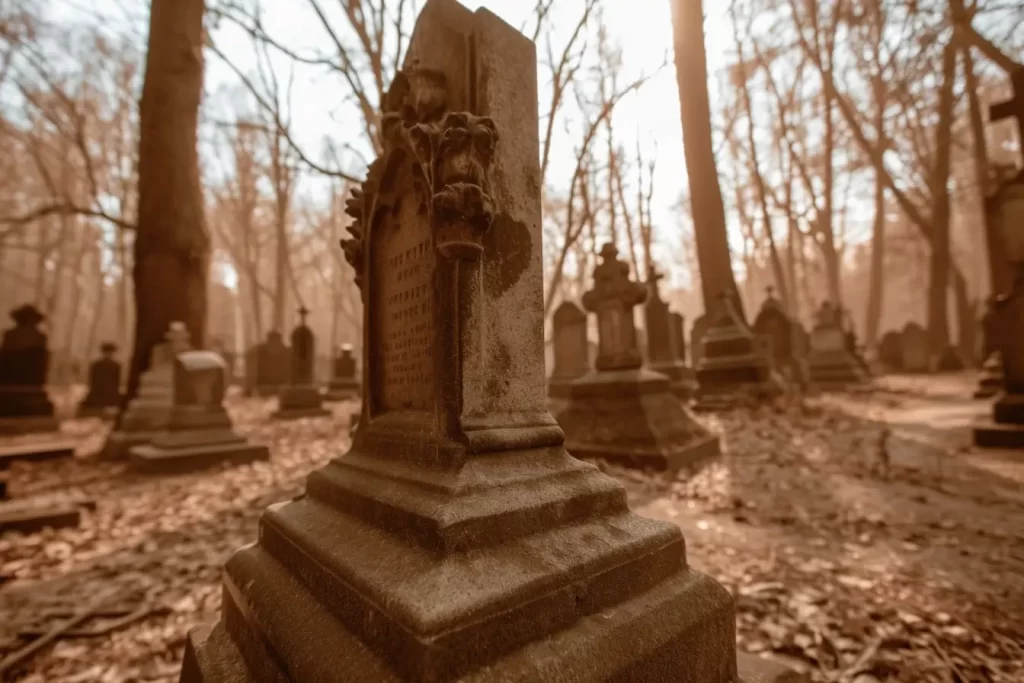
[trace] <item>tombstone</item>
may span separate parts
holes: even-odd
[[[863,383],[866,379],[863,364],[850,349],[856,346],[855,339],[851,338],[849,329],[844,329],[843,312],[830,301],[824,301],[815,314],[815,322],[810,335],[810,353],[808,361],[811,381],[816,386],[826,389],[840,389]]]
[[[1024,336],[1024,170],[1009,181],[995,194],[994,201],[999,208],[998,225],[1002,232],[1008,261],[1012,269],[1012,289],[995,300],[994,313],[994,331],[1001,357],[1003,374],[1003,391],[993,403],[991,417],[976,426],[973,432],[975,445],[988,448],[1024,449],[1024,344],[1020,344]],[[1020,67],[1013,73],[1014,100],[1003,105],[1003,109],[1011,108],[1015,111],[1022,133],[1024,133],[1024,67]]]
[[[673,393],[670,377],[643,366],[635,332],[634,308],[645,301],[649,294],[649,286],[630,281],[628,264],[620,260],[614,244],[608,243],[601,251],[602,262],[594,270],[594,288],[583,295],[583,308],[597,316],[599,338],[595,369],[570,383],[567,389],[568,406],[556,416],[565,434],[567,448],[575,457],[616,461],[631,467],[671,471],[698,466],[720,454],[718,439],[710,434],[691,416]],[[668,337],[667,314],[665,325],[652,335],[663,341]]]
[[[57,529],[79,526],[81,518],[81,505],[69,500],[63,493],[59,496],[47,495],[29,499],[20,499],[13,497],[10,489],[8,467],[14,460],[21,460],[35,462],[56,458],[73,457],[74,445],[68,441],[61,444],[53,444],[49,447],[36,443],[9,446],[0,448],[0,535],[10,531],[26,534],[35,533],[47,528]]]
[[[670,315],[670,330],[677,359],[682,366],[680,379],[673,388],[674,393],[681,399],[688,401],[695,396],[699,388],[696,378],[696,374],[692,366],[687,363],[687,347],[685,333],[685,317],[673,311]]]
[[[805,388],[809,382],[809,372],[805,355],[800,347],[799,325],[788,316],[781,302],[774,294],[774,288],[769,286],[766,290],[766,295],[753,326],[754,333],[763,339],[772,359],[773,365],[787,380]]]
[[[281,390],[279,397],[279,409],[271,416],[275,419],[284,420],[329,416],[331,413],[323,407],[321,394],[313,381],[313,371],[315,359],[315,341],[313,333],[305,321],[309,311],[304,307],[299,308],[300,323],[293,331],[291,337],[291,382]]]
[[[890,372],[901,372],[903,369],[903,346],[901,333],[896,331],[891,331],[883,335],[878,347],[878,359],[885,371]]]
[[[568,399],[569,384],[590,371],[589,344],[587,334],[587,314],[573,302],[564,301],[555,311],[552,317],[553,367],[548,383],[548,398],[557,400]],[[566,406],[560,404],[554,412],[558,412]]]
[[[717,308],[709,319],[709,323],[701,339],[701,360],[696,370],[699,387],[697,410],[708,410],[728,408],[740,399],[763,399],[778,395],[783,389],[782,384],[772,366],[770,353],[765,341],[755,336],[735,309],[731,298],[724,292],[719,295]]]
[[[48,375],[50,354],[47,345],[47,335],[38,328],[45,317],[35,306],[27,304],[11,311],[10,315],[15,323],[14,327],[4,332],[0,348],[0,433],[15,434],[55,431],[59,428],[59,422],[54,416],[54,407],[45,390]]]
[[[904,327],[901,333],[902,359],[902,368],[904,373],[925,373],[930,370],[929,351],[929,344],[927,332],[922,326],[915,322],[908,322]]]
[[[331,379],[324,399],[331,401],[341,401],[358,398],[360,393],[360,381],[357,377],[357,367],[352,345],[347,343],[340,346],[332,364]]]
[[[939,372],[959,372],[964,370],[966,366],[958,348],[952,345],[946,345],[936,361],[936,370]]]
[[[845,345],[848,353],[852,356],[859,366],[865,376],[870,375],[870,370],[869,365],[864,355],[864,348],[860,343],[855,330],[852,317],[848,309],[841,308],[839,319],[843,328]]]
[[[157,474],[179,473],[226,463],[236,465],[269,458],[269,452],[266,446],[251,443],[235,432],[231,419],[223,405],[227,384],[227,368],[224,359],[214,351],[185,351],[176,355],[173,361],[173,404],[166,430],[149,443],[131,448],[129,458],[134,469],[144,473]]]
[[[246,395],[261,397],[276,396],[290,381],[291,352],[279,331],[271,330],[264,342],[250,349],[246,354]]]
[[[140,377],[138,390],[135,397],[129,402],[107,440],[101,454],[104,459],[119,460],[127,457],[131,448],[148,443],[165,431],[170,421],[174,400],[174,359],[178,354],[191,349],[188,330],[184,323],[177,321],[170,323],[164,342],[155,345],[151,351],[149,367]]]
[[[710,323],[710,319],[706,313],[697,317],[694,321],[691,327],[690,342],[689,346],[691,367],[695,369],[699,367],[702,359],[703,347],[703,338]]]
[[[110,342],[106,342],[100,345],[101,358],[91,363],[89,371],[88,386],[88,392],[78,408],[78,417],[114,417],[119,409],[122,398],[120,387],[121,377],[121,365],[114,357],[118,348],[116,344]]]
[[[650,370],[664,375],[669,378],[673,393],[681,399],[688,400],[693,394],[696,387],[695,376],[691,368],[687,367],[684,360],[680,355],[679,339],[674,327],[675,323],[667,303],[660,297],[659,282],[665,277],[651,264],[648,269],[648,295],[644,308],[647,355],[647,364]]]
[[[240,548],[225,565],[222,621],[188,634],[181,683],[240,681],[536,681],[603,680],[732,682],[736,674],[735,613],[729,591],[688,566],[679,526],[637,517],[629,511],[622,485],[568,454],[561,431],[546,410],[536,64],[534,45],[484,8],[472,13],[453,0],[427,0],[415,25],[404,65],[384,99],[382,154],[347,207],[356,220],[343,246],[365,300],[362,414],[349,452],[309,475],[304,495],[265,511],[256,543]]]

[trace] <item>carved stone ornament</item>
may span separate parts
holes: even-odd
[[[356,271],[356,284],[361,288],[364,272],[364,244],[375,214],[384,206],[381,187],[396,155],[411,154],[416,161],[416,166],[431,195],[432,224],[438,251],[448,258],[477,259],[482,253],[482,237],[491,226],[495,210],[489,187],[489,173],[498,137],[493,119],[466,112],[449,112],[446,77],[439,71],[414,66],[399,72],[384,99],[380,127],[383,152],[369,167],[367,177],[361,187],[353,189],[346,203],[346,213],[355,220],[348,229],[351,238],[342,240],[341,245],[347,261]]]

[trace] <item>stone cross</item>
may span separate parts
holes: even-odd
[[[1019,66],[1011,75],[1011,82],[1013,97],[1009,100],[991,106],[989,111],[990,121],[995,122],[1010,118],[1015,118],[1017,123],[1019,140],[1024,153],[1024,66]]]
[[[594,287],[583,295],[582,302],[585,309],[598,315],[599,348],[595,366],[598,370],[610,370],[635,368],[642,366],[642,358],[637,346],[636,331],[633,309],[647,300],[649,292],[645,285],[629,280],[629,264],[618,259],[618,251],[614,244],[606,242],[600,253],[603,262],[594,269]]]

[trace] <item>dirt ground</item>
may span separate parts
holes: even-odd
[[[970,400],[974,379],[966,374],[931,378],[883,377],[871,392],[825,395],[699,418],[722,436],[723,457],[700,472],[674,479],[606,467],[626,484],[637,513],[678,523],[686,536],[689,563],[724,583],[736,596],[740,645],[747,650],[784,660],[822,682],[1023,682],[1024,671],[1024,453],[978,451],[970,446],[970,422],[987,414],[988,402]],[[92,458],[105,436],[100,421],[67,421],[64,428],[82,443],[74,461],[17,465],[12,469],[11,492],[16,498],[56,497],[92,501],[79,529],[0,537],[0,660],[29,642],[18,634],[45,634],[89,607],[96,615],[9,671],[7,679],[35,683],[176,682],[187,629],[218,616],[220,567],[232,550],[255,539],[257,517],[266,505],[300,493],[305,472],[346,451],[349,404],[335,405],[336,418],[279,423],[269,422],[270,402],[235,400],[230,407],[241,431],[272,446],[272,461],[233,469],[149,479]]]

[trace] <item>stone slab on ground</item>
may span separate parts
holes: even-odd
[[[60,423],[58,419],[52,416],[31,416],[29,417],[0,417],[0,434],[5,435],[13,435],[30,434],[52,432],[59,430]]]
[[[241,441],[237,443],[202,445],[177,448],[164,448],[152,443],[139,446],[130,450],[129,461],[133,468],[144,474],[175,474],[227,464],[232,465],[241,465],[256,461],[267,461],[270,456],[269,449],[264,445]]]
[[[973,431],[973,440],[976,447],[1013,450],[1024,449],[1024,425],[1002,424],[991,420],[975,424]]]
[[[75,450],[75,443],[67,440],[59,441],[35,442],[0,446],[0,469],[4,469],[11,463],[16,461],[33,462],[41,462],[73,457]]]
[[[118,461],[127,459],[130,451],[136,447],[150,443],[162,434],[164,430],[151,430],[123,431],[117,430],[110,433],[101,451],[101,457],[106,460]]]
[[[80,506],[60,503],[53,501],[46,503],[28,500],[16,500],[0,503],[0,534],[12,531],[27,534],[34,533],[49,527],[56,529],[79,526],[81,517]]]

